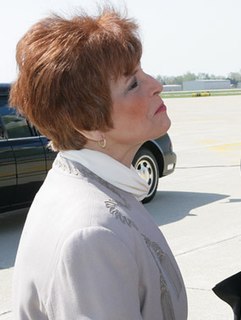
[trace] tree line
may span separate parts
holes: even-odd
[[[204,73],[200,73],[196,74],[191,72],[188,72],[182,75],[174,76],[165,76],[159,75],[155,78],[164,85],[180,84],[181,85],[184,81],[199,80],[226,80],[230,80],[231,84],[234,88],[235,87],[237,86],[238,82],[241,82],[241,69],[240,72],[231,72],[226,76],[217,76],[213,74]]]

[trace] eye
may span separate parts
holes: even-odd
[[[133,79],[133,80],[128,88],[129,91],[134,89],[138,86],[138,82],[135,76]]]

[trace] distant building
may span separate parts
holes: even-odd
[[[183,89],[184,91],[203,90],[207,90],[226,89],[230,89],[231,85],[231,84],[230,80],[195,80],[191,81],[184,81],[183,84]]]
[[[181,91],[182,89],[182,85],[175,84],[173,85],[163,85],[163,90],[164,92],[171,91]]]
[[[237,84],[237,88],[241,88],[241,82],[238,82]]]

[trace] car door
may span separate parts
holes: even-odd
[[[4,116],[4,109],[2,99],[0,101],[0,213],[4,212],[11,206],[11,202],[14,196],[17,181],[16,178],[16,166],[14,154],[11,145],[5,135],[3,126],[2,121],[2,116]]]
[[[42,183],[46,175],[46,160],[44,148],[39,136],[35,135],[35,131],[33,129],[28,123],[24,117],[16,114],[15,109],[5,107],[9,110],[8,114],[2,116],[2,121],[7,140],[9,145],[12,149],[16,164],[16,184],[13,197],[12,197],[11,204],[13,208],[28,206],[31,202]]]

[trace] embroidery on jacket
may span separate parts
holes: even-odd
[[[169,256],[162,250],[158,243],[152,241],[147,237],[143,234],[142,235],[148,248],[153,256],[154,259],[154,256],[157,260],[156,261],[158,268],[162,267],[165,272],[168,276],[172,285],[175,290],[177,296],[179,297],[182,287],[182,285],[178,274],[171,261]],[[154,252],[155,256],[153,255]]]
[[[117,204],[114,200],[108,199],[110,200],[105,201],[105,205],[109,210],[110,214],[112,215],[121,222],[131,228],[135,228],[140,234],[143,238],[150,253],[159,271],[160,277],[160,302],[162,307],[164,320],[175,320],[174,310],[167,284],[163,275],[162,269],[166,271],[163,271],[167,274],[170,281],[175,290],[177,296],[179,296],[182,288],[181,282],[177,272],[172,263],[169,256],[166,254],[156,242],[150,240],[147,236],[140,232],[138,228],[134,222],[130,219],[125,216],[116,208]]]
[[[115,201],[111,200],[106,200],[108,201],[105,201],[106,208],[108,208],[111,215],[115,216],[115,218],[119,220],[124,224],[128,225],[131,229],[132,227],[135,228],[138,232],[138,229],[134,222],[130,219],[121,213],[116,207],[117,203]]]
[[[100,184],[108,189],[119,197],[120,201],[117,203],[126,208],[129,208],[129,205],[124,197],[122,196],[117,187],[114,186],[110,183],[106,181],[88,169],[79,163],[75,162],[71,160],[68,160],[60,156],[56,158],[53,164],[53,167],[55,167],[70,175],[75,176],[84,177],[89,180],[94,185],[96,181]]]

